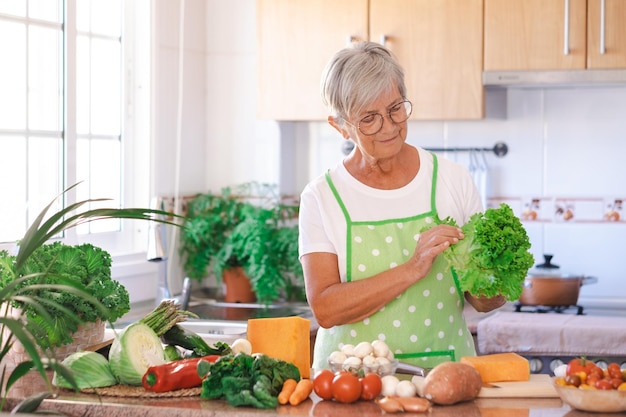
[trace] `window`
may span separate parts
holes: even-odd
[[[133,167],[145,167],[149,153],[147,147],[149,84],[149,45],[149,0],[2,0],[0,6],[0,53],[3,58],[0,67],[0,156],[0,243],[18,240],[43,207],[70,185],[81,182],[65,203],[90,198],[109,198],[107,206],[147,206],[148,175],[133,175]],[[69,241],[91,241],[115,252],[128,252],[138,248],[133,228],[116,219],[90,223],[71,230],[63,237]]]

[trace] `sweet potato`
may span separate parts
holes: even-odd
[[[449,405],[464,401],[468,401],[476,398],[482,386],[482,382],[480,374],[475,368],[470,365],[458,362],[445,362],[438,365],[429,372],[424,381],[423,393],[425,398],[436,404],[443,405]]]

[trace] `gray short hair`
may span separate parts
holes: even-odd
[[[357,115],[364,106],[374,101],[382,94],[395,84],[398,88],[402,97],[406,99],[406,89],[403,70],[392,53],[382,45],[372,42],[359,42],[337,52],[327,64],[323,72],[321,82],[321,89],[322,101],[329,109],[332,116],[344,119],[352,115]]]

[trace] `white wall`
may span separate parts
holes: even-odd
[[[256,120],[255,54],[256,50],[255,2],[251,0],[186,0],[185,29],[184,109],[182,165],[179,190],[186,194],[251,180],[288,183],[288,189],[299,191],[305,182],[340,160],[342,139],[325,123],[279,123]],[[626,149],[626,87],[609,88],[539,89],[510,89],[506,94],[506,117],[469,122],[410,122],[409,142],[425,147],[489,147],[500,140],[507,143],[510,152],[502,159],[489,154],[490,181],[488,195],[495,201],[506,196],[518,212],[522,210],[522,202],[534,197],[604,198],[626,197],[626,165],[622,162]],[[581,305],[610,305],[626,308],[626,287],[622,283],[624,271],[626,223],[547,222],[526,223],[536,259],[549,252],[555,255],[554,262],[561,265],[563,271],[598,276],[598,284],[583,287],[580,300]],[[155,97],[155,190],[161,194],[175,191],[175,151],[178,1],[156,0]],[[447,155],[463,162],[466,155]]]

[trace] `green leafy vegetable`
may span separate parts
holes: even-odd
[[[531,246],[527,233],[520,221],[507,204],[501,204],[499,208],[491,208],[482,213],[474,214],[467,223],[461,227],[465,236],[462,240],[446,249],[443,254],[457,273],[462,291],[467,291],[473,295],[492,297],[500,294],[510,301],[518,300],[522,290],[522,286],[529,270],[534,263],[534,259],[529,250]],[[442,223],[457,226],[455,221],[447,217]]]
[[[111,256],[105,250],[87,243],[75,246],[66,245],[58,241],[53,243],[41,245],[25,261],[20,271],[23,277],[30,277],[20,283],[18,288],[31,288],[20,295],[36,297],[40,303],[53,302],[47,309],[54,318],[51,323],[48,318],[41,315],[36,307],[16,301],[13,306],[22,310],[28,319],[27,328],[40,342],[41,347],[61,346],[72,342],[72,336],[81,322],[114,321],[130,310],[129,295],[125,287],[111,277]],[[33,285],[44,282],[48,284],[69,285],[80,289],[93,298],[87,298],[79,292],[61,292],[54,288],[39,288]],[[11,273],[0,273],[0,287],[4,288],[15,280]],[[8,257],[2,264],[10,267],[11,260],[7,252],[2,252],[0,257]],[[99,309],[94,306],[93,299],[100,303]]]
[[[203,381],[202,386],[201,398],[208,399],[225,399],[231,406],[250,406],[258,408],[275,408],[278,404],[278,395],[285,380],[291,378],[297,380],[301,379],[299,369],[293,364],[263,355],[253,356],[242,353],[235,355],[227,355],[222,357],[209,367],[209,371]]]
[[[62,361],[62,365],[68,368],[72,374],[78,389],[104,387],[111,386],[117,384],[117,381],[111,370],[108,360],[100,353],[88,351],[79,351],[71,354]],[[69,388],[73,388],[72,384],[61,375],[55,371],[53,378],[53,384],[60,387]]]

